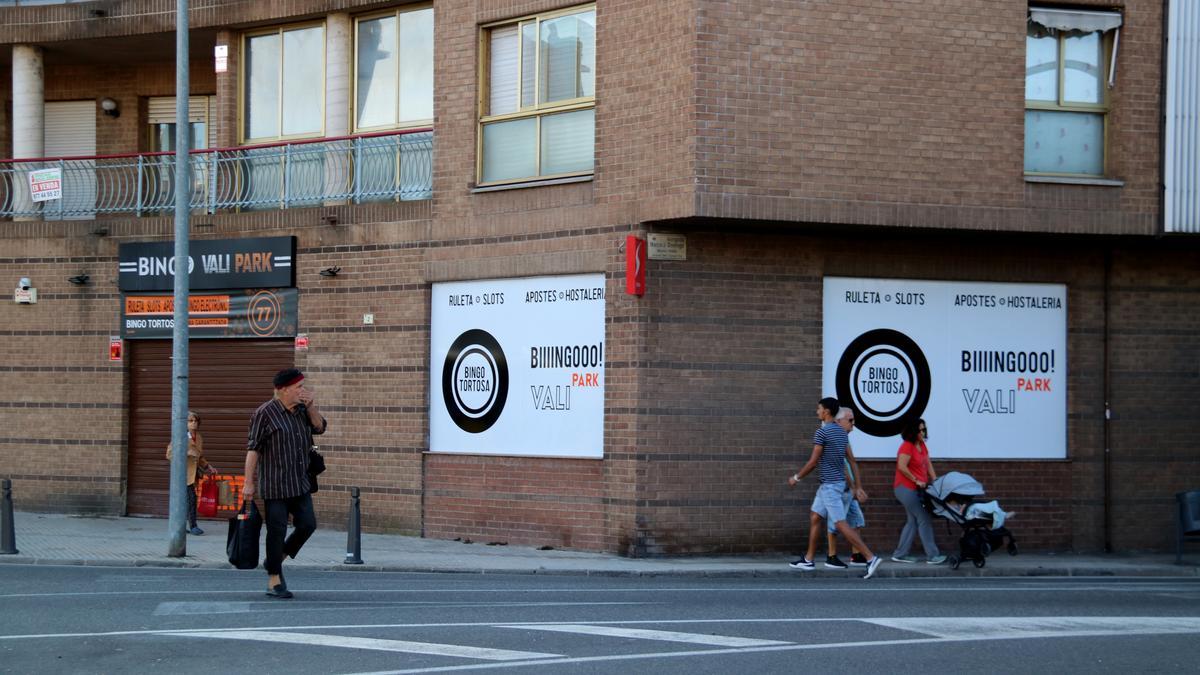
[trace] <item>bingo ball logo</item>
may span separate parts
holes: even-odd
[[[450,417],[462,429],[470,433],[480,433],[490,428],[500,417],[506,402],[509,384],[508,366],[502,349],[494,337],[484,330],[472,329],[461,334],[449,348],[443,365],[442,382],[443,399]]]
[[[857,412],[856,427],[862,431],[875,437],[889,437],[899,434],[906,422],[922,415],[928,403],[931,387],[930,369],[924,354],[912,339],[900,332],[889,329],[875,329],[858,336],[845,349],[838,364],[836,374],[836,388],[839,401],[848,402]]]

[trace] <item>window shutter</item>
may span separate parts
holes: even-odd
[[[518,30],[516,25],[494,29],[491,33],[490,50],[490,67],[489,74],[490,86],[489,115],[497,115],[514,112],[518,109]]]
[[[92,156],[96,154],[96,102],[92,99],[81,101],[47,102],[44,108],[44,157]]]
[[[148,99],[147,124],[173,123],[176,121],[176,99],[173,95],[169,97],[152,97]],[[215,97],[199,96],[190,96],[189,101],[189,121],[208,123],[208,115],[209,101]]]

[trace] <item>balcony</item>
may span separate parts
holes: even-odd
[[[430,199],[432,192],[432,130],[425,129],[229,148],[193,151],[190,155],[192,182],[190,205],[193,212],[206,213],[273,210],[319,206],[330,204]],[[110,215],[161,216],[175,212],[175,153],[145,153],[88,157],[0,160],[0,218],[31,220],[81,220]],[[58,169],[61,182],[61,198],[34,202],[29,174],[46,169]]]

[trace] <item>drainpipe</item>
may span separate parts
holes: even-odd
[[[1112,502],[1111,435],[1111,414],[1110,403],[1111,399],[1110,346],[1110,319],[1111,303],[1110,295],[1112,263],[1112,248],[1107,243],[1104,251],[1103,290],[1103,388],[1104,406],[1103,439],[1104,452],[1103,459],[1103,490],[1104,550],[1108,553],[1112,553]]]

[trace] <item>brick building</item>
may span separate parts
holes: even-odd
[[[1195,53],[1163,46],[1198,39],[1200,20],[1188,3],[1127,0],[1038,5],[1019,0],[795,2],[493,0],[220,2],[191,2],[192,248],[234,255],[263,240],[293,264],[267,283],[235,282],[192,292],[252,303],[260,290],[282,291],[284,322],[264,333],[192,327],[190,389],[218,469],[239,474],[247,414],[270,395],[269,373],[291,363],[307,371],[331,425],[321,444],[329,469],[315,498],[319,519],[344,519],[351,485],[362,489],[364,526],[371,530],[649,555],[798,550],[814,480],[789,491],[784,479],[809,456],[816,399],[845,389],[876,435],[856,431],[867,491],[868,542],[887,552],[903,519],[891,496],[896,421],[923,413],[938,469],[970,472],[1019,517],[1012,526],[1024,547],[1056,550],[1169,549],[1175,491],[1198,487],[1200,260],[1196,142]],[[138,286],[135,260],[171,246],[174,177],[168,152],[175,147],[173,1],[108,0],[33,6],[0,2],[0,153],[3,163],[0,280],[36,287],[37,303],[0,302],[0,476],[11,478],[20,509],[114,514],[165,513],[170,332],[138,332],[138,312],[170,286]],[[650,242],[643,295],[628,293],[629,250]],[[58,169],[62,196],[35,202],[31,173]],[[851,355],[858,333],[908,336],[911,350],[876,342]],[[842,364],[876,370],[881,377],[839,377]],[[466,345],[467,327],[506,337]],[[123,338],[122,361],[109,360],[111,337]],[[457,368],[481,374],[476,386],[455,379]],[[546,289],[561,302],[540,306]]]

